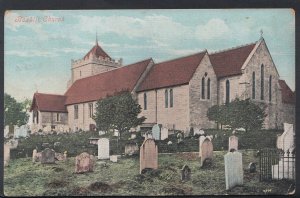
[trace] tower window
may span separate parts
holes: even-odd
[[[165,108],[168,108],[168,90],[166,88],[165,93]]]
[[[255,99],[255,72],[253,72],[252,77],[252,99]]]
[[[201,98],[204,99],[205,99],[205,79],[203,76],[202,80],[202,84],[201,93]]]
[[[207,99],[210,99],[210,78],[208,78],[207,83]]]
[[[226,104],[228,104],[230,99],[230,83],[228,79],[226,82]]]
[[[147,110],[147,95],[148,94],[144,93],[144,110]]]
[[[170,89],[170,107],[173,107],[173,89]]]

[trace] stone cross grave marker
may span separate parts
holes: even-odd
[[[41,163],[44,164],[51,164],[55,163],[55,151],[53,149],[48,148],[44,149],[41,153]]]
[[[152,135],[155,140],[160,140],[161,138],[161,130],[159,125],[157,124],[155,124],[152,128]]]
[[[213,154],[213,145],[210,139],[209,138],[205,138],[202,144],[201,145],[201,152],[200,150],[201,156],[201,161],[200,166],[202,167],[206,165],[205,163],[209,163],[208,164],[212,162]]]
[[[191,176],[191,169],[186,165],[184,165],[181,170],[181,179],[182,181],[186,181],[190,180]]]
[[[10,146],[6,144],[4,146],[4,165],[5,167],[9,165],[10,157]]]
[[[225,176],[226,186],[226,190],[228,190],[232,188],[237,185],[242,185],[243,183],[243,172],[242,155],[240,152],[236,151],[234,152],[229,152],[224,156],[225,166]]]
[[[131,155],[138,154],[139,148],[137,143],[127,143],[125,146],[125,155]]]
[[[295,139],[295,133],[294,129],[293,124],[284,123],[284,131],[282,135],[277,138],[277,147],[278,149],[282,149],[285,152],[291,148],[293,148],[295,143],[294,137]]]
[[[75,173],[94,172],[94,167],[95,161],[94,156],[87,153],[88,152],[84,152],[77,156],[76,155],[75,162]]]
[[[144,169],[148,168],[153,169],[157,169],[158,167],[158,149],[156,144],[155,143],[154,139],[145,139],[143,143],[140,148],[140,175]]]
[[[168,132],[169,134],[168,128],[163,127],[161,131],[161,140],[164,140],[168,138]]]
[[[230,136],[229,138],[229,142],[228,149],[229,152],[236,151],[238,150],[238,137],[234,136]]]
[[[107,159],[111,158],[109,156],[109,139],[105,138],[100,138],[98,141],[98,159]]]

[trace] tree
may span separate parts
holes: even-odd
[[[95,114],[94,119],[96,123],[98,129],[106,131],[110,129],[114,129],[118,130],[121,138],[122,134],[132,128],[136,127],[144,122],[146,118],[143,116],[138,119],[138,114],[141,113],[141,108],[139,104],[133,99],[131,93],[127,91],[123,91],[113,96],[109,96],[104,99],[97,101]]]
[[[28,118],[29,116],[27,114],[23,104],[18,102],[12,97],[8,94],[5,93],[4,96],[4,124],[5,126],[8,125],[11,127],[15,125],[16,125],[20,126],[25,124],[28,122]]]
[[[215,105],[208,109],[207,114],[207,116],[209,120],[214,121],[223,125],[227,125],[231,127],[232,128],[245,128],[246,131],[250,130],[261,129],[265,118],[267,116],[265,112],[265,108],[267,108],[263,105],[259,106],[254,103],[249,99],[243,100],[235,99],[235,100],[227,104],[219,106],[220,105]]]

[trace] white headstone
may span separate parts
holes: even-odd
[[[131,134],[131,139],[135,139],[136,138],[136,134]]]
[[[7,144],[5,144],[4,147],[4,166],[8,166],[10,159],[10,146]]]
[[[111,155],[110,157],[110,161],[115,162],[117,162],[117,155]]]
[[[230,152],[232,148],[233,149],[236,151],[238,150],[238,137],[234,136],[230,136],[229,139],[228,151]]]
[[[295,142],[294,137],[295,139],[295,133],[294,129],[293,124],[284,123],[284,131],[282,135],[277,138],[277,148],[281,149],[286,152],[286,151],[295,146]]]
[[[9,125],[5,126],[4,133],[4,137],[8,137],[9,131],[9,126],[7,126]]]
[[[168,128],[163,127],[161,131],[161,140],[164,140],[168,138]]]
[[[100,138],[98,141],[98,159],[107,159],[111,158],[109,156],[109,139],[105,138]]]
[[[160,140],[161,138],[161,133],[160,135],[161,131],[159,130],[161,130],[159,125],[157,124],[155,124],[152,128],[152,135],[155,140]]]
[[[237,185],[242,185],[243,183],[243,172],[242,155],[240,152],[236,151],[234,152],[229,152],[224,156],[225,170],[225,176],[226,186],[226,190],[228,190]]]
[[[106,134],[105,133],[104,131],[99,131],[99,136],[102,135]]]
[[[33,163],[37,161],[37,151],[38,150],[34,149],[32,155],[32,161]]]
[[[119,135],[119,131],[115,130],[114,132],[114,136],[118,137]]]
[[[203,135],[205,132],[203,130],[198,128],[194,128],[194,135]]]

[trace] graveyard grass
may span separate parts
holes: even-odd
[[[259,158],[255,156],[255,150],[241,150],[243,155],[244,183],[242,186],[237,186],[230,190],[225,191],[225,180],[224,157],[227,151],[214,151],[213,163],[211,167],[201,169],[199,165],[200,161],[197,153],[158,154],[159,169],[156,171],[149,172],[144,175],[139,175],[139,157],[119,158],[117,163],[110,162],[109,160],[97,160],[94,172],[82,174],[74,174],[75,166],[75,157],[70,157],[66,162],[60,161],[53,165],[43,165],[39,163],[32,164],[32,158],[21,158],[11,160],[9,167],[5,167],[4,172],[4,193],[8,196],[31,196],[80,195],[86,196],[109,195],[191,195],[246,194],[286,194],[291,182],[284,181],[259,182],[259,173],[250,173],[245,170],[250,162],[258,162]],[[180,182],[180,170],[185,163],[191,168],[191,180],[184,182]],[[108,164],[106,165],[100,163],[104,161]]]

